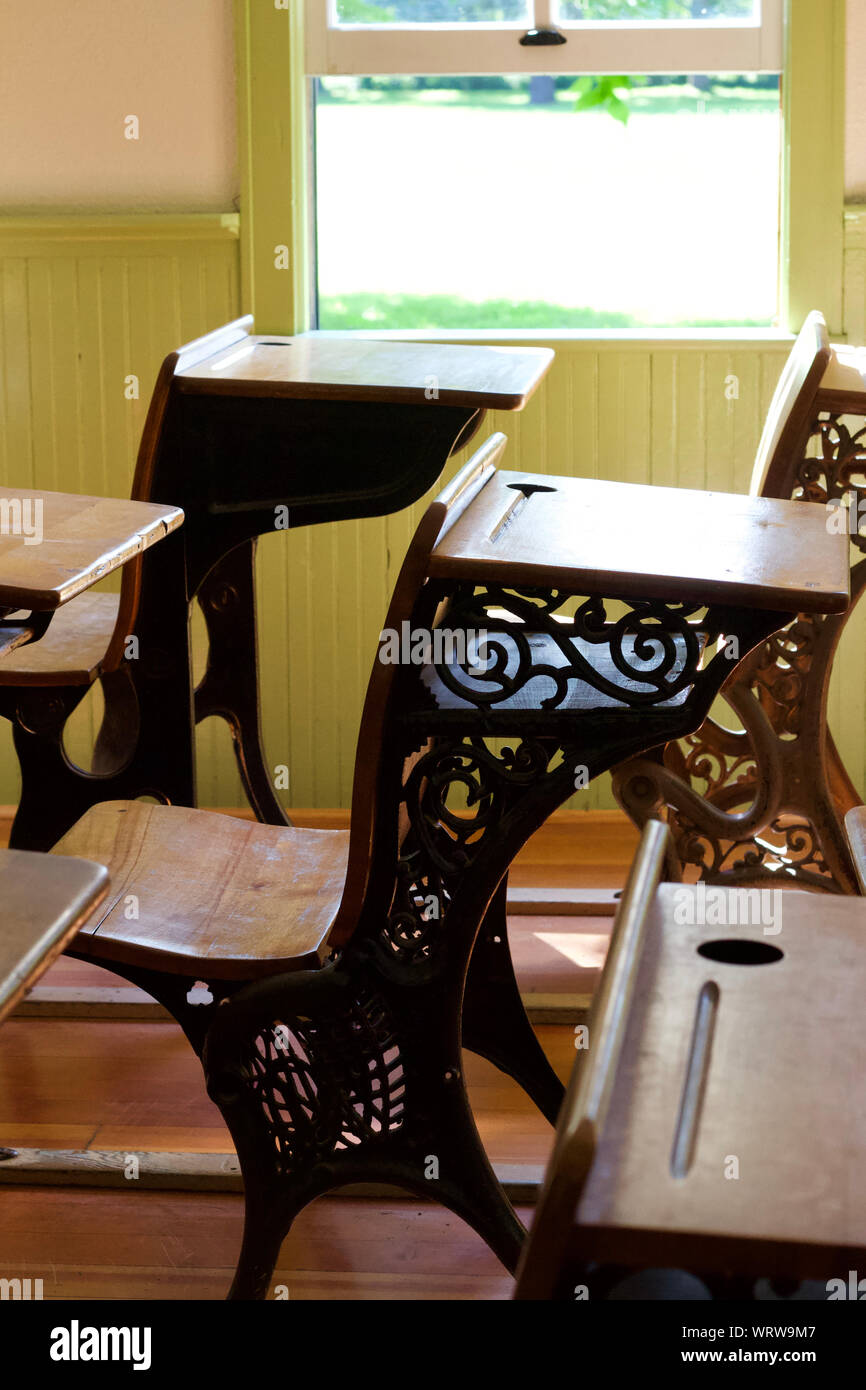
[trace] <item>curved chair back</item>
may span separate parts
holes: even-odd
[[[388,727],[395,710],[395,694],[401,671],[400,665],[382,662],[377,653],[368,684],[358,737],[352,798],[350,850],[343,898],[328,941],[335,946],[344,945],[354,930],[365,896],[371,870],[374,839],[379,842],[379,816],[393,813],[393,803],[383,795],[383,775],[387,765]],[[448,531],[483,486],[496,467],[507,443],[506,435],[497,432],[482,444],[450,483],[427,508],[416,529],[400,571],[385,620],[385,629],[401,634],[403,622],[411,622],[428,575],[430,557],[439,539]]]
[[[222,348],[230,346],[247,335],[253,324],[253,316],[247,315],[168,354],[161,365],[148,408],[137,457],[130,499],[138,501],[157,501],[152,491],[174,378],[178,373]],[[123,568],[119,608],[114,630],[102,664],[103,673],[117,669],[122,659],[127,636],[135,631],[141,592],[143,556],[138,556]]]
[[[819,311],[812,311],[808,316],[791,350],[775,390],[759,444],[750,487],[750,495],[786,498],[791,496],[791,461],[805,448],[817,410],[816,400],[822,379],[832,356],[825,319]]]

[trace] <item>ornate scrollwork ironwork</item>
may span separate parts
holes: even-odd
[[[505,588],[492,584],[481,587],[460,586],[453,595],[447,611],[448,628],[475,634],[476,642],[455,659],[453,650],[431,665],[430,689],[436,684],[471,707],[494,709],[525,694],[530,682],[545,682],[550,688],[545,694],[538,684],[531,698],[534,706],[543,711],[570,708],[576,683],[583,684],[603,700],[635,708],[667,702],[691,688],[703,644],[710,635],[706,625],[691,620],[704,611],[700,606],[651,600],[619,600],[594,596],[582,599],[558,590]],[[626,612],[611,617],[610,604],[625,607]]]
[[[401,848],[394,899],[379,944],[389,958],[408,965],[431,959],[446,927],[453,892],[482,849],[495,837],[511,805],[546,774],[558,749],[557,741],[529,739],[495,752],[480,737],[436,740],[411,767],[402,791],[410,829]]]
[[[771,635],[743,662],[722,694],[742,721],[742,730],[730,730],[709,717],[695,733],[666,748],[662,760],[639,759],[614,770],[614,787],[621,804],[639,825],[650,815],[664,814],[669,821],[681,865],[714,882],[779,877],[831,891],[852,891],[854,881],[842,826],[844,769],[835,778],[836,791],[830,791],[826,762],[828,755],[823,722],[826,691],[832,657],[847,618],[801,613],[786,627]],[[866,554],[866,426],[852,430],[841,415],[825,412],[816,417],[802,456],[791,469],[789,497],[817,504],[846,504],[843,523],[855,552]],[[861,559],[852,571],[852,595],[856,601],[864,586],[866,561]]]
[[[677,814],[672,821],[675,849],[682,864],[698,870],[698,876],[711,882],[749,883],[759,880],[781,884],[786,882],[834,891],[836,886],[821,848],[815,828],[806,820],[793,816],[781,816],[774,818],[756,838],[728,841],[688,822],[687,818]]]
[[[274,1155],[276,1171],[289,1173],[300,1164],[325,1160],[337,1153],[379,1140],[402,1128],[406,1102],[406,1076],[396,1029],[383,1002],[373,994],[358,994],[339,1012],[302,1014],[278,1019],[250,1039],[244,1056],[233,1070],[234,1084],[244,1087],[258,1111]]]
[[[779,736],[797,736],[802,726],[803,704],[816,647],[824,627],[825,617],[820,614],[801,615],[787,627],[772,635],[752,657],[749,662],[752,689],[758,698],[765,696],[765,707]]]
[[[797,465],[790,494],[792,499],[823,503],[837,503],[847,498],[858,517],[863,513],[860,505],[866,498],[866,426],[852,432],[841,415],[824,412],[815,421],[810,439],[818,439],[819,455],[804,455]],[[861,534],[860,526],[856,523],[849,531],[850,543],[862,552],[866,552],[866,534]]]

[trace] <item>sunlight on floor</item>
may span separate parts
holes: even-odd
[[[610,938],[608,933],[562,933],[536,932],[533,936],[547,946],[563,955],[573,964],[585,969],[602,969]]]

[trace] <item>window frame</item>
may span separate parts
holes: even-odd
[[[310,82],[306,74],[304,0],[235,0],[241,194],[241,287],[244,312],[253,312],[260,333],[294,333],[311,328],[312,264],[315,232],[311,210],[312,131]],[[784,0],[784,45],[782,73],[782,163],[780,184],[779,333],[797,332],[810,308],[822,308],[833,336],[843,337],[842,296],[844,185],[844,58],[845,0]],[[510,331],[496,335],[502,342],[635,339],[631,332],[585,330],[559,331],[552,325],[549,333]],[[648,330],[640,340],[668,342],[695,337],[695,333]],[[739,340],[772,338],[774,330],[737,330]],[[479,334],[468,329],[465,334],[448,333],[449,340],[478,341]],[[706,342],[731,334],[707,329],[699,334]],[[446,335],[432,331],[420,335],[433,341]],[[285,256],[276,250],[289,247],[288,269]]]
[[[529,22],[491,24],[339,25],[336,21],[336,0],[304,0],[306,69],[308,76],[436,74],[584,74],[715,72],[781,72],[783,63],[783,0],[760,0],[760,20],[696,21],[606,21],[556,22],[552,0],[527,0]],[[567,41],[556,46],[526,47],[518,43],[527,28],[557,28]]]

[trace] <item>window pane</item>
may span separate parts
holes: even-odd
[[[399,25],[414,24],[475,22],[488,24],[505,22],[530,23],[530,10],[528,0],[337,0],[336,8],[338,24],[390,24]]]
[[[319,325],[324,328],[565,328],[770,324],[776,311],[780,123],[778,77],[649,77],[625,94],[631,113],[625,126],[602,110],[576,110],[571,78],[482,77],[332,78],[317,81],[317,210]]]
[[[607,22],[686,21],[753,20],[757,22],[760,18],[760,0],[555,0],[555,15],[561,23],[573,23],[583,21]]]

